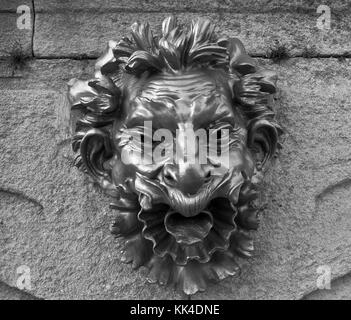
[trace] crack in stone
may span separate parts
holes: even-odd
[[[326,188],[325,188],[317,195],[315,197],[316,204],[319,204],[326,196],[330,194],[334,191],[338,189],[342,189],[347,187],[351,185],[351,178],[345,178],[345,179],[327,186]]]
[[[38,60],[64,60],[85,61],[94,61],[100,57],[101,56],[96,56],[82,57],[82,55],[77,55],[79,56],[36,56],[32,57]],[[302,55],[296,55],[290,56],[287,60],[287,61],[294,58],[302,58],[307,60],[312,59],[329,59],[333,58],[338,59],[342,58],[347,59],[351,58],[351,53],[349,54],[317,54],[313,56],[305,57]],[[265,55],[257,54],[250,54],[250,56],[254,58],[258,58],[266,60],[273,60],[269,58],[268,59]]]
[[[218,13],[249,14],[274,14],[278,13],[303,14],[313,16],[318,16],[317,7],[295,6],[287,6],[285,7],[279,6],[271,8],[263,8],[259,6],[256,8],[252,6],[248,7],[241,7],[230,5],[225,6],[219,6],[210,8],[180,7],[182,8],[170,7],[162,7],[158,9],[154,9],[142,7],[137,7],[123,8],[125,7],[103,8],[94,7],[88,8],[75,8],[69,9],[67,8],[44,9],[40,9],[36,10],[36,13],[45,14],[60,14],[69,12],[80,13],[90,13],[94,14],[115,13],[157,13],[166,15],[172,13],[205,13],[214,14]],[[350,9],[346,5],[345,8],[333,8],[333,14],[343,14]]]
[[[43,205],[37,200],[26,195],[23,192],[7,188],[4,188],[0,187],[0,192],[6,193],[14,196],[20,199],[23,199],[30,202],[39,207],[40,211],[39,212],[40,215],[44,209]]]
[[[32,28],[31,45],[31,49],[32,57],[35,57],[34,52],[34,45],[35,29],[36,15],[35,4],[35,0],[32,0],[32,7],[33,15],[32,24]]]

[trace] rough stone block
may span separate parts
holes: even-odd
[[[61,61],[33,61],[22,78],[0,78],[1,101],[0,152],[0,280],[14,287],[19,275],[15,272],[19,266],[27,266],[31,269],[32,294],[38,297],[49,299],[162,299],[178,299],[182,296],[170,289],[159,288],[155,285],[146,285],[142,270],[132,272],[131,267],[120,262],[120,241],[109,234],[109,226],[114,214],[108,209],[109,199],[101,194],[87,178],[72,165],[74,159],[69,142],[59,126],[65,101],[64,95],[65,83],[74,76],[85,75],[84,70],[90,62]]]
[[[263,14],[216,12],[203,13],[177,13],[180,22],[187,22],[198,17],[205,17],[210,19],[217,27],[218,34],[240,38],[251,55],[264,56],[270,48],[279,45],[285,46],[291,56],[316,55],[339,55],[351,53],[349,15],[345,14],[331,19],[331,30],[321,30],[317,28],[317,20],[320,14],[292,13],[280,12]],[[98,57],[106,46],[109,40],[118,40],[125,36],[130,34],[130,25],[137,20],[144,22],[148,21],[154,30],[159,31],[163,19],[172,13],[170,12],[158,13],[142,12],[138,13],[126,12],[106,12],[102,13],[85,11],[65,12],[58,13],[37,13],[36,18],[34,42],[34,54],[39,57],[75,57],[79,56]]]
[[[30,24],[30,29],[19,29],[17,25],[17,20],[20,15],[13,13],[0,13],[0,57],[8,57],[27,56],[32,55],[32,20]]]
[[[324,59],[290,59],[286,63],[266,65],[279,73],[278,118],[285,131],[282,142],[283,148],[265,188],[266,202],[261,228],[255,237],[256,253],[253,259],[239,262],[244,267],[240,278],[226,280],[221,286],[194,297],[200,299],[300,299],[306,294],[317,289],[318,267],[323,266],[330,267],[332,278],[337,278],[349,272],[351,264],[351,220],[350,216],[351,204],[350,200],[351,182],[349,178],[351,173],[351,154],[350,150],[351,132],[349,124],[351,120],[350,107],[351,64],[350,60]]]
[[[65,106],[64,91],[66,82],[73,77],[86,78],[92,74],[93,61],[51,60],[38,60],[30,63],[25,71],[16,78],[0,78],[1,101],[0,106],[0,202],[0,280],[14,287],[17,278],[16,269],[21,265],[30,266],[32,274],[33,295],[44,298],[145,299],[176,299],[184,297],[172,289],[146,284],[142,270],[132,271],[131,266],[121,264],[119,250],[121,242],[110,235],[108,228],[114,214],[108,207],[109,198],[101,194],[89,180],[72,165],[73,157],[67,134],[63,129]],[[280,90],[276,103],[279,120],[285,131],[282,151],[268,177],[263,200],[264,210],[261,228],[255,235],[256,252],[252,259],[238,261],[242,268],[241,278],[224,280],[220,285],[210,286],[206,292],[192,297],[196,299],[298,299],[317,289],[317,268],[322,265],[329,265],[334,279],[351,272],[351,227],[349,194],[351,189],[350,144],[351,59],[300,59],[294,58],[277,65],[265,60],[260,60],[261,64],[278,72]]]
[[[154,0],[136,0],[132,1],[126,0],[104,0],[100,1],[90,0],[77,0],[73,1],[67,0],[35,0],[35,5],[38,12],[57,12],[67,10],[109,11],[113,10],[118,11],[128,10],[132,12],[138,11],[143,12],[150,11],[155,12],[168,11],[170,10],[174,12],[180,11],[205,12],[222,10],[236,12],[244,12],[258,13],[279,11],[302,12],[315,12],[317,8],[321,3],[319,0],[306,1],[296,0],[291,1],[287,0],[195,0],[179,0],[175,1],[169,0],[164,0],[160,1]],[[323,4],[328,5],[335,11],[340,11],[351,7],[347,0],[324,0]]]
[[[2,0],[0,4],[0,12],[12,12],[16,13],[19,6],[25,5],[31,8],[32,8],[32,1],[30,0]]]

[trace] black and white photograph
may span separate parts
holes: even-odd
[[[0,300],[113,300],[125,319],[163,319],[195,317],[221,319],[243,300],[351,300],[351,0],[52,0],[0,0]]]

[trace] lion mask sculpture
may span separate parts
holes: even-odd
[[[248,232],[258,229],[259,222],[257,201],[262,173],[276,151],[281,130],[275,119],[275,114],[270,106],[270,100],[276,89],[276,77],[274,73],[257,67],[253,59],[248,56],[241,42],[237,38],[222,39],[216,38],[213,25],[207,20],[199,19],[187,29],[179,26],[174,16],[163,20],[161,37],[155,37],[147,24],[132,24],[132,38],[124,38],[118,43],[110,41],[107,50],[96,62],[94,79],[85,81],[73,79],[69,82],[69,100],[73,109],[79,110],[72,146],[77,153],[76,165],[93,178],[114,200],[110,207],[116,210],[117,217],[111,228],[112,233],[125,239],[122,261],[132,264],[133,268],[148,267],[148,281],[163,284],[171,284],[190,294],[205,290],[208,282],[221,280],[240,271],[234,259],[238,256],[251,257],[254,243]],[[202,130],[206,140],[196,139],[191,148],[186,148],[181,137],[188,137],[197,130]],[[225,148],[228,161],[218,161],[218,146]],[[201,150],[205,150],[205,156],[199,161]],[[158,159],[151,159],[157,149]],[[160,129],[164,130],[162,134],[154,134]]]

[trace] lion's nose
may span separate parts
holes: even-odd
[[[167,164],[163,169],[162,173],[164,182],[169,186],[177,188],[185,194],[193,195],[197,193],[202,186],[210,180],[211,176],[211,172],[209,168],[199,165],[191,164],[175,165]]]

